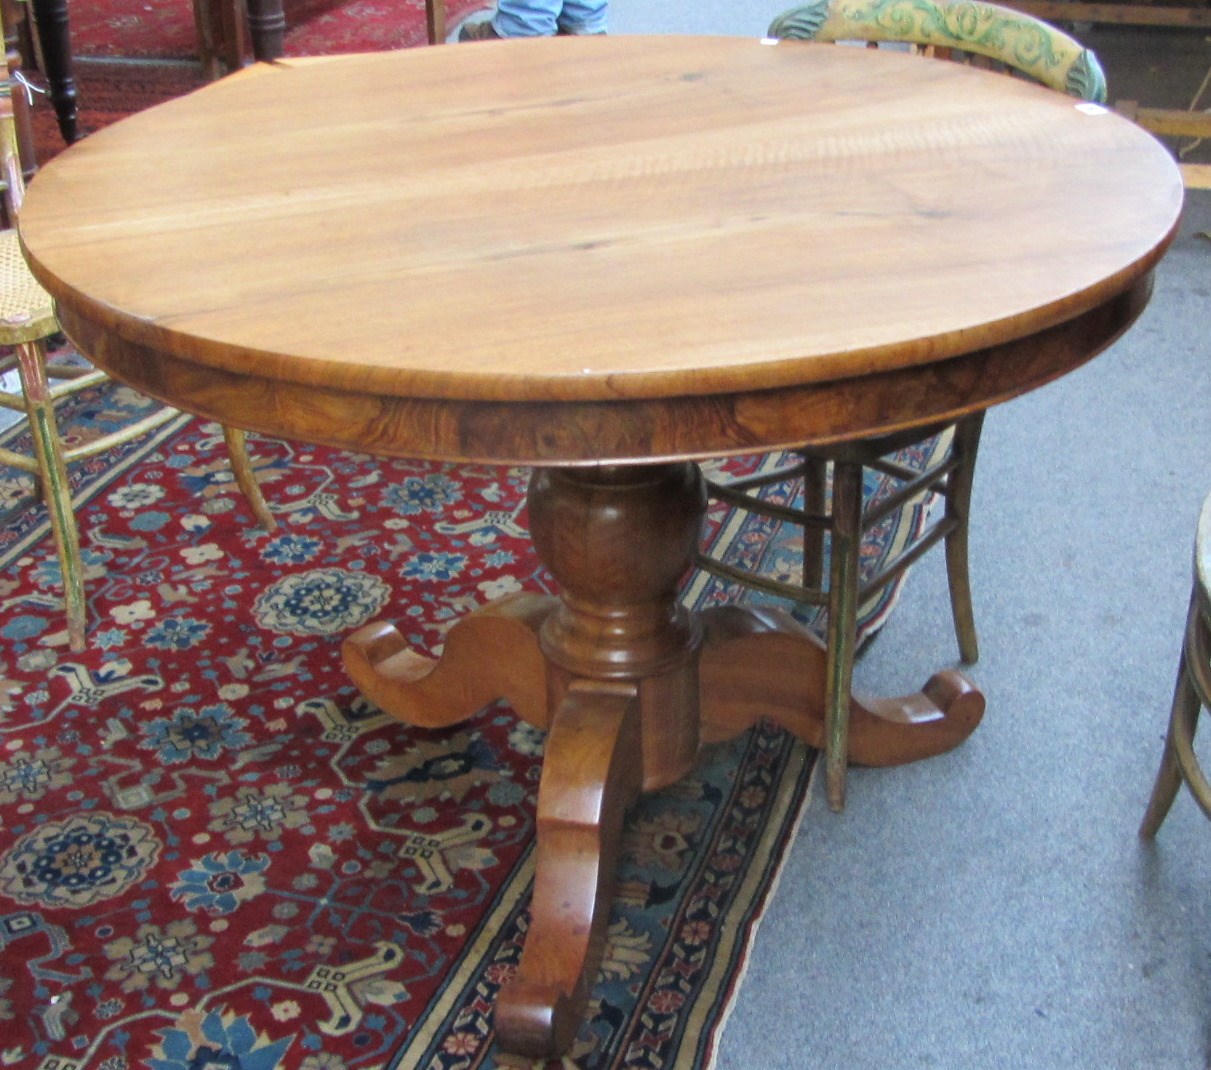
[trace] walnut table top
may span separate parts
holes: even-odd
[[[157,395],[246,427],[384,452],[460,459],[568,462],[700,456],[839,437],[916,422],[1014,395],[1074,363],[1070,356],[977,386],[952,381],[948,397],[877,405],[836,418],[838,380],[893,374],[1004,345],[1082,315],[1141,284],[1172,231],[1181,202],[1180,176],[1153,138],[1109,112],[1008,77],[894,53],[758,39],[601,37],[510,42],[510,48],[424,49],[258,66],[99,132],[49,164],[32,185],[21,222],[25,247],[67,326],[112,371]]]

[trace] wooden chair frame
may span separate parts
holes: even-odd
[[[1211,787],[1194,750],[1194,739],[1201,708],[1211,709],[1211,496],[1207,497],[1202,508],[1195,541],[1194,562],[1194,580],[1167,734],[1160,768],[1139,834],[1146,839],[1154,837],[1166,817],[1183,782],[1203,812],[1211,819]]]
[[[76,447],[65,447],[57,425],[55,406],[62,398],[108,381],[105,373],[95,368],[47,359],[46,341],[60,331],[51,299],[30,273],[20,249],[15,229],[0,231],[0,345],[8,350],[0,356],[0,372],[15,367],[20,383],[20,392],[0,388],[0,406],[26,416],[33,445],[29,455],[0,446],[0,463],[33,474],[48,509],[63,580],[69,645],[77,653],[85,648],[86,612],[83,566],[67,465],[148,433],[180,414],[166,405],[141,420]],[[15,225],[25,190],[13,106],[14,80],[6,63],[0,75],[0,174],[6,218]],[[235,477],[260,525],[271,531],[276,525],[260,491],[247,454],[243,431],[223,428]]]

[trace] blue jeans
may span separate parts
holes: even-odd
[[[574,34],[605,33],[607,26],[607,12],[608,0],[499,0],[497,10],[492,20],[494,29],[502,37],[552,36],[558,31]]]

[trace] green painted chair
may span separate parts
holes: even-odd
[[[48,360],[45,341],[60,331],[50,297],[31,275],[19,245],[17,230],[11,228],[0,231],[0,360],[0,374],[15,369],[20,389],[0,388],[0,406],[22,414],[28,419],[32,448],[30,455],[0,447],[0,463],[34,474],[48,509],[64,585],[69,645],[77,653],[85,648],[86,614],[83,565],[67,468],[68,463],[100,453],[144,434],[179,415],[176,409],[162,407],[142,420],[79,446],[66,447],[57,427],[55,407],[60,399],[106,381],[105,373],[90,366]],[[6,67],[0,74],[0,173],[6,217],[11,223],[17,219],[24,190],[13,112],[13,82]],[[253,475],[242,431],[223,428],[235,477],[260,525],[271,531],[276,526]]]
[[[1211,818],[1211,786],[1201,768],[1194,747],[1194,738],[1201,707],[1211,710],[1211,495],[1203,503],[1196,533],[1194,555],[1194,581],[1167,735],[1160,768],[1140,830],[1141,837],[1154,837],[1168,813],[1183,781],[1203,812]]]
[[[778,583],[700,555],[699,566],[726,579],[804,604],[826,606],[828,662],[825,702],[826,788],[829,805],[838,812],[844,807],[849,708],[859,606],[895,580],[930,548],[944,540],[953,617],[962,661],[973,664],[979,657],[968,570],[968,527],[973,479],[984,414],[974,413],[949,426],[941,425],[836,446],[800,448],[794,462],[766,473],[730,483],[707,481],[712,496],[731,505],[804,528],[803,575],[801,584]],[[772,21],[769,37],[820,43],[863,42],[869,47],[907,47],[926,56],[994,68],[1098,104],[1106,100],[1105,78],[1094,54],[1054,27],[1017,11],[974,0],[822,0],[789,10]],[[945,513],[878,574],[859,584],[859,553],[864,532],[899,509],[912,509],[928,494],[941,494]],[[761,489],[788,479],[803,479],[803,507],[785,508],[761,500]],[[878,504],[863,501],[864,470],[873,468],[892,477],[898,490]],[[899,463],[894,454],[909,446],[941,460],[921,472]],[[830,577],[824,582],[824,541],[828,536]]]
[[[774,19],[768,30],[769,37],[831,43],[857,40],[876,47],[881,43],[908,44],[921,53],[985,65],[1022,76],[1048,87],[1088,101],[1105,103],[1107,83],[1095,53],[1050,24],[1015,10],[973,0],[820,0],[788,10]]]

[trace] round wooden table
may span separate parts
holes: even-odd
[[[785,615],[731,607],[698,617],[677,606],[678,583],[692,563],[705,497],[695,458],[839,440],[949,419],[1026,392],[1074,368],[1114,340],[1145,307],[1153,268],[1174,232],[1183,194],[1176,166],[1149,135],[1107,111],[1004,76],[890,52],[732,38],[571,37],[279,63],[254,68],[99,132],[51,162],[31,185],[20,226],[35,273],[56,299],[65,331],[112,375],[175,405],[243,428],[387,455],[535,465],[528,506],[535,545],[561,586],[558,601],[525,596],[484,608],[453,628],[439,663],[408,650],[390,624],[369,625],[345,642],[345,664],[365,696],[408,722],[451,725],[500,695],[549,735],[539,799],[538,863],[530,929],[519,973],[498,999],[496,1029],[505,1047],[540,1055],[569,1044],[600,958],[623,811],[637,792],[674,782],[694,764],[701,742],[738,733],[764,715],[819,743],[824,652]],[[910,760],[957,745],[979,722],[984,700],[960,675],[942,672],[914,696],[852,704],[851,758],[872,764]]]

